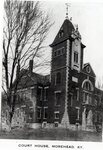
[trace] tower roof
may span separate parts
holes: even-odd
[[[52,47],[53,46],[67,39],[71,36],[73,30],[74,31],[75,30],[73,25],[71,21],[69,19],[65,19],[60,29],[53,42],[50,46]]]

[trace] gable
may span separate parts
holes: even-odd
[[[89,75],[94,76],[92,77],[96,77],[96,76],[90,64],[89,63],[85,63],[87,64],[84,64],[84,66],[82,70],[84,72]]]

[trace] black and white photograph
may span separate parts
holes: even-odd
[[[4,0],[3,5],[3,21],[2,36],[3,38],[1,42],[1,82],[1,91],[0,134],[0,140],[22,140],[61,141],[64,143],[68,141],[81,142],[97,142],[102,143],[103,99],[103,1],[78,2],[74,1],[48,1],[8,0]],[[54,149],[64,148],[59,146],[54,145]],[[48,145],[44,145],[44,149],[49,149]],[[71,148],[73,147],[68,145],[67,149]]]

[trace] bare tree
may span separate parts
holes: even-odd
[[[7,97],[7,103],[10,108],[10,123],[11,123],[14,111],[16,97],[17,87],[21,77],[20,72],[23,68],[25,68],[29,59],[36,59],[37,57],[41,57],[41,50],[44,48],[43,43],[52,24],[50,20],[50,16],[42,11],[40,7],[40,2],[28,1],[8,0],[4,1],[4,8],[5,12],[4,19],[3,38],[3,67],[5,84],[3,88]],[[14,80],[15,80],[15,86],[13,86]],[[16,77],[16,81],[15,78],[15,76]]]

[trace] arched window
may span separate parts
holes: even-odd
[[[92,105],[92,96],[93,86],[90,80],[87,79],[83,81],[85,82],[82,83],[83,93],[83,102],[87,104]]]
[[[89,91],[93,91],[93,86],[90,80],[87,79],[83,81],[82,86],[83,89]]]
[[[92,91],[92,90],[91,86],[89,82],[85,82],[83,86],[83,89],[87,90]]]
[[[56,75],[56,84],[60,84],[61,82],[61,73],[59,71]]]

